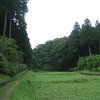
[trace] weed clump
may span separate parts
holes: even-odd
[[[84,78],[76,78],[78,79],[73,79],[73,82],[78,83],[84,83],[90,81],[88,79]]]

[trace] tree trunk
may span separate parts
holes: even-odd
[[[1,51],[4,52],[5,46],[5,42],[4,44],[5,40],[6,29],[7,23],[7,11],[6,9],[5,15],[4,24],[3,35],[2,46]]]
[[[90,44],[88,44],[89,55],[92,55]]]
[[[100,41],[99,43],[99,55],[100,53]]]
[[[11,38],[11,32],[12,24],[12,20],[10,18],[10,22],[9,31],[9,38]]]
[[[78,48],[78,59],[80,57],[80,53]]]

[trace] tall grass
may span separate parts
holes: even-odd
[[[80,75],[79,73],[75,72],[38,72],[36,73],[30,72],[28,76],[18,85],[11,95],[11,99],[9,100],[100,100],[100,77],[98,76],[88,76]]]
[[[37,99],[38,100],[99,100],[100,96],[100,91],[99,93],[100,87],[100,78],[95,76],[84,76],[77,73],[50,73],[52,74],[48,73],[37,73],[35,77],[35,81],[34,86],[35,84],[35,92]]]
[[[34,92],[33,87],[34,86],[32,86],[30,78],[32,77],[32,81],[34,78],[34,73],[30,71],[26,77],[25,76],[23,80],[21,80],[20,84],[17,85],[15,89],[10,96],[10,100],[35,100],[34,97],[35,99],[34,94],[33,90]]]

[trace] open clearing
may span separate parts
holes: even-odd
[[[77,72],[41,72],[33,73],[35,72],[30,72],[30,74],[21,82],[17,86],[10,96],[10,100],[100,100],[100,76],[91,76],[81,75]]]

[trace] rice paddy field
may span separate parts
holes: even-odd
[[[39,72],[33,73],[35,72],[30,71],[26,78],[19,83],[11,94],[10,96],[10,100],[100,100],[100,76],[91,76],[81,75],[80,73],[76,72]]]

